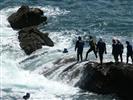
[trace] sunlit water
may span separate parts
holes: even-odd
[[[93,35],[97,37],[97,39],[102,36],[107,45],[107,54],[104,61],[113,61],[111,53],[111,39],[115,36],[121,40],[125,47],[123,56],[125,62],[126,54],[126,48],[125,41],[128,40],[133,43],[133,18],[132,20],[133,12],[133,0],[127,0],[123,1],[119,0],[95,0],[91,1],[83,0],[59,0],[55,1],[50,0],[46,1],[42,0],[33,0],[35,1],[29,0],[0,0],[0,59],[1,63],[0,64],[1,68],[0,69],[1,91],[0,100],[22,100],[23,95],[27,92],[31,92],[31,96],[30,100],[115,100],[116,97],[112,95],[99,95],[89,92],[85,92],[79,89],[67,84],[52,79],[48,79],[41,75],[39,73],[38,69],[42,68],[46,65],[49,65],[49,69],[53,62],[58,59],[62,57],[76,56],[74,49],[74,45],[76,38],[80,35],[84,37],[85,36]],[[51,39],[55,42],[55,46],[51,48],[52,47],[43,47],[42,49],[38,50],[29,56],[24,53],[19,46],[18,37],[17,31],[14,31],[10,26],[7,20],[7,17],[18,9],[21,4],[27,4],[33,7],[38,7],[42,9],[46,13],[44,13],[48,18],[48,25],[40,25],[39,28],[42,32],[48,32]],[[65,49],[63,48],[68,48],[70,54],[65,55],[58,51]],[[93,53],[89,53],[89,60],[94,60],[99,62],[99,60],[94,57]],[[87,43],[84,52],[84,57],[87,50]]]

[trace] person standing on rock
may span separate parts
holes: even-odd
[[[128,65],[128,58],[131,57],[132,63],[133,65],[133,50],[132,46],[129,41],[126,41],[127,47],[127,62],[126,62]]]
[[[87,51],[85,60],[87,60],[88,54],[89,53],[92,51],[93,51],[97,59],[96,45],[96,43],[94,41],[92,36],[90,36],[89,39],[89,43],[90,49]]]
[[[118,63],[118,56],[119,52],[118,49],[118,45],[116,39],[112,39],[112,54],[114,57],[115,63]]]
[[[102,38],[100,38],[97,44],[97,50],[99,54],[100,62],[101,66],[103,63],[103,54],[106,53],[104,54],[108,53],[106,51],[106,45],[104,41],[103,42]]]
[[[81,62],[83,60],[83,56],[82,56],[84,45],[84,40],[83,42],[80,36],[79,36],[75,46],[75,52],[77,49],[77,61],[79,61],[79,57],[81,58]]]
[[[120,56],[120,59],[122,63],[123,61],[123,57],[122,56],[124,47],[122,43],[121,44],[120,40],[117,39],[118,50],[117,48],[118,52],[118,56]]]

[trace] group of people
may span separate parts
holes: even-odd
[[[94,52],[96,59],[97,57],[97,53],[98,53],[100,61],[101,66],[103,63],[103,55],[106,54],[107,54],[106,48],[106,44],[101,37],[97,43],[95,42],[94,41],[93,37],[91,36],[89,36],[89,45],[90,47],[86,54],[86,56],[85,60],[87,60],[88,54],[92,51]],[[123,62],[123,56],[122,56],[124,48],[123,44],[119,41],[121,40],[116,39],[112,39],[112,54],[116,63],[120,62],[119,61],[119,55],[120,57],[121,62]],[[78,62],[80,58],[82,62],[83,59],[83,54],[82,56],[83,52],[84,44],[85,44],[81,37],[79,36],[75,46],[75,51],[77,51],[77,60]],[[126,61],[128,61],[125,63],[128,63],[129,59],[129,57],[131,57],[132,63],[133,65],[133,48],[129,41],[126,41],[127,47],[127,57]]]
[[[116,39],[112,39],[112,54],[114,57],[116,63],[119,62],[118,56],[119,57],[120,55],[120,59],[122,63],[123,61],[123,56],[122,58],[124,48],[123,44],[119,41],[121,40]],[[127,50],[126,64],[127,62],[128,64],[129,58],[130,57],[131,57],[132,63],[133,65],[133,48],[129,41],[126,41],[127,48],[126,46]]]

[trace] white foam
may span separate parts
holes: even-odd
[[[50,36],[55,43],[55,45],[53,48],[47,47],[43,47],[43,49],[39,50],[38,50],[29,56],[24,55],[22,51],[19,46],[19,43],[17,39],[17,32],[13,30],[12,29],[9,25],[7,18],[10,14],[16,11],[20,7],[15,7],[11,8],[5,8],[1,10],[0,11],[0,20],[1,18],[0,27],[0,33],[1,39],[0,44],[1,48],[1,56],[0,54],[1,60],[1,77],[0,75],[1,83],[2,88],[13,88],[13,91],[20,91],[24,92],[23,91],[29,92],[30,90],[34,92],[33,99],[31,100],[36,100],[36,98],[45,98],[51,100],[59,100],[61,99],[55,96],[58,95],[58,96],[65,95],[72,95],[77,93],[78,89],[75,88],[64,84],[59,82],[51,81],[35,72],[26,71],[22,69],[21,68],[21,64],[20,66],[19,62],[23,61],[21,60],[36,55],[43,53],[45,51],[49,52],[47,53],[39,56],[39,58],[36,58],[24,64],[24,66],[28,63],[32,63],[38,60],[37,64],[41,63],[40,67],[43,67],[44,63],[50,62],[62,56],[63,55],[56,50],[63,50],[64,48],[68,48],[70,53],[67,54],[74,55],[75,55],[76,58],[76,52],[74,51],[73,40],[76,39],[76,31],[73,30],[64,32],[50,32]],[[47,6],[45,7],[39,7],[45,11],[44,15],[53,17],[56,16],[67,14],[69,13],[69,11],[63,10],[58,7]],[[103,36],[103,38],[106,38],[108,54],[106,56],[105,54],[106,61],[111,60],[113,59],[111,53],[111,43],[107,41],[111,40],[109,36]],[[94,54],[89,54],[90,59],[95,59],[93,58]],[[84,56],[86,52],[88,48],[89,47],[85,48],[84,54]],[[52,65],[47,66],[51,68]],[[125,50],[124,52],[124,58],[125,56]]]
[[[58,15],[64,15],[69,13],[71,11],[64,10],[66,9],[61,9],[58,7],[47,6],[45,7],[39,7],[44,11],[44,15],[49,16],[58,16],[56,15],[60,16]]]
[[[10,26],[7,20],[7,19],[9,15],[17,10],[17,8],[7,8],[0,10],[0,20],[1,18],[0,23],[0,36],[8,36],[13,35],[18,32],[17,31],[13,30]]]
[[[10,26],[7,20],[7,17],[12,13],[16,11],[17,11],[18,7],[14,7],[12,8],[5,8],[0,11],[0,20],[1,18],[0,27],[0,33],[1,39],[0,43],[1,47],[1,56],[0,54],[1,62],[1,77],[0,75],[1,83],[1,89],[5,89],[12,88],[12,91],[14,91],[14,93],[18,91],[20,92],[23,91],[31,91],[29,90],[35,91],[35,97],[33,96],[33,100],[35,100],[34,98],[41,97],[47,98],[47,100],[58,100],[60,99],[56,99],[55,95],[69,95],[74,94],[78,91],[76,88],[66,85],[65,84],[53,81],[51,81],[47,79],[41,75],[28,71],[23,70],[19,64],[21,58],[21,61],[23,57],[29,57],[24,55],[20,47],[19,48],[19,43],[17,37],[17,31],[14,31]],[[63,14],[67,14],[68,12],[57,7],[54,8],[49,6],[47,7],[42,7],[40,8],[46,11],[45,15],[46,14],[48,16],[54,16]],[[65,44],[65,41],[62,40],[58,42],[61,42],[62,44],[61,45]],[[42,96],[43,91],[46,95]],[[31,56],[34,55],[33,53]],[[51,52],[53,51],[52,49]],[[37,88],[37,92],[36,90]],[[62,37],[63,39],[63,36]],[[49,51],[49,48],[48,49]]]
[[[71,94],[77,92],[77,89],[74,88],[64,84],[57,82],[51,81],[47,79],[41,75],[36,74],[31,72],[22,70],[23,69],[17,68],[20,66],[14,62],[10,60],[6,60],[6,68],[5,66],[5,62],[2,62],[2,76],[0,77],[2,80],[2,87],[5,88],[15,87],[20,86],[20,87],[22,86],[26,88],[27,86],[30,89],[38,89],[47,91],[47,93],[52,94],[60,95],[65,94]],[[59,90],[60,88],[60,92]],[[71,90],[73,91],[70,91]]]

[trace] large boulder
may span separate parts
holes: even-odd
[[[27,55],[31,54],[32,52],[38,49],[42,48],[43,45],[50,46],[50,47],[54,46],[54,44],[52,40],[48,37],[48,33],[44,33],[40,32],[37,28],[33,27],[27,27],[29,28],[25,28],[19,31],[19,35],[18,38],[20,43],[20,47],[24,50]]]
[[[115,94],[120,97],[121,100],[133,100],[133,65],[131,64],[120,63],[116,64],[112,62],[105,63],[101,66],[99,63],[95,62],[91,62],[85,61],[86,62],[77,63],[76,61],[69,59],[71,58],[68,58],[64,59],[60,59],[55,62],[51,68],[50,70],[49,67],[43,69],[46,69],[42,72],[45,77],[52,79],[59,80],[64,82],[81,88],[81,89],[89,91],[100,94]],[[47,69],[49,70],[46,70]]]
[[[21,29],[25,27],[34,26],[38,25],[43,22],[46,22],[47,18],[46,16],[43,16],[43,11],[41,9],[37,8],[30,8],[27,6],[22,6],[17,10],[18,11],[14,13],[8,17],[8,20],[10,24],[13,29]]]
[[[116,64],[111,62],[110,63],[106,63],[102,66],[96,63],[88,63],[84,69],[83,74],[79,81],[80,82],[77,82],[76,86],[78,86],[83,89],[87,90],[101,94],[104,94],[115,93],[123,100],[132,100],[133,98],[133,65],[129,64],[120,63]]]

